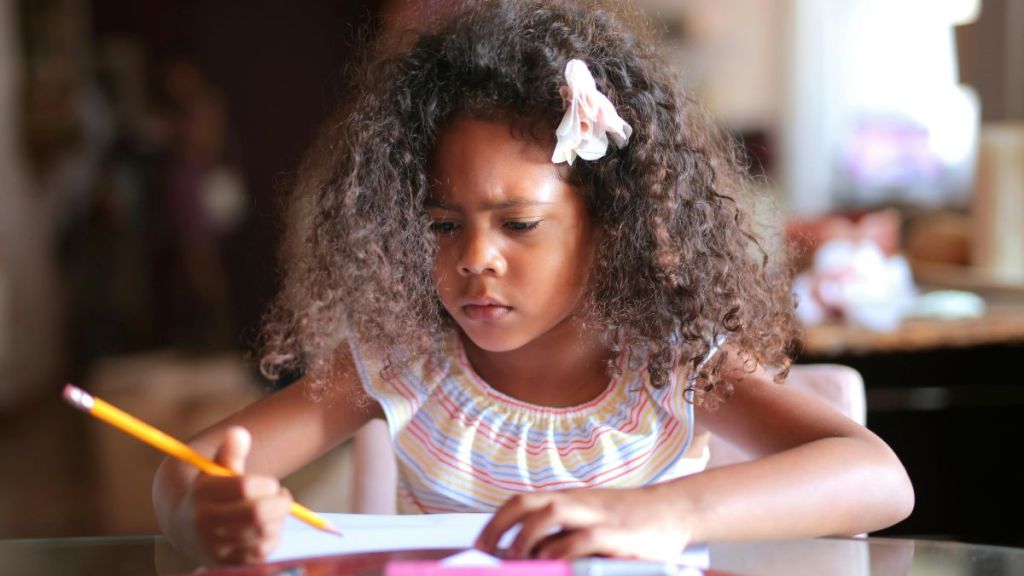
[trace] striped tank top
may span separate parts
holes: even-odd
[[[399,513],[491,512],[513,495],[523,492],[577,488],[619,488],[638,487],[702,471],[708,460],[708,449],[698,449],[695,457],[686,453],[693,439],[693,405],[684,400],[685,368],[675,369],[667,385],[659,389],[651,387],[644,362],[619,360],[619,372],[599,396],[584,404],[566,408],[553,408],[524,403],[491,388],[470,366],[458,335],[446,337],[443,365],[427,370],[421,364],[383,370],[383,359],[362,348],[352,337],[350,347],[365,390],[383,408],[396,455],[398,474],[398,509]]]

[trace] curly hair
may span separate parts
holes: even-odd
[[[431,187],[430,156],[439,134],[457,115],[502,120],[535,134],[556,129],[564,109],[559,91],[567,61],[575,57],[587,63],[599,87],[634,130],[630,144],[594,162],[579,161],[570,168],[570,179],[585,196],[591,217],[603,231],[585,297],[584,316],[589,326],[600,330],[613,350],[644,350],[652,386],[664,386],[674,365],[685,362],[698,372],[697,384],[687,397],[711,404],[732,391],[719,375],[726,354],[705,363],[715,342],[724,338],[751,370],[758,365],[775,368],[781,381],[788,370],[795,331],[788,265],[765,249],[750,213],[753,199],[741,152],[679,84],[650,42],[601,7],[558,1],[495,0],[474,2],[400,52],[382,41],[353,76],[353,100],[342,105],[299,170],[289,249],[284,249],[285,284],[263,321],[261,371],[272,380],[284,371],[317,372],[326,369],[331,353],[349,332],[387,352],[392,364],[412,357],[439,358],[441,337],[455,325],[441,305],[430,275],[436,249],[423,204]]]

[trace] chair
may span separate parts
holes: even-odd
[[[824,401],[838,411],[862,425],[866,424],[866,404],[864,382],[859,372],[852,367],[836,364],[793,365],[785,385],[787,385],[809,393]],[[712,468],[743,461],[749,459],[743,452],[724,440],[712,436],[707,443],[711,454],[706,468]]]
[[[390,514],[396,513],[395,492],[397,472],[386,424],[378,420],[365,425],[357,434],[353,443],[352,490],[351,511],[357,513]],[[786,385],[811,393],[825,401],[834,408],[862,425],[866,422],[866,406],[864,384],[860,373],[851,367],[835,364],[793,365]],[[711,452],[708,469],[748,459],[743,452],[723,440],[711,437],[708,444]]]

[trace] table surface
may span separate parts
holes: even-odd
[[[916,351],[933,349],[1005,344],[1024,344],[1024,302],[990,304],[985,313],[981,317],[955,319],[913,318],[905,320],[894,330],[882,332],[839,322],[808,326],[802,339],[804,356],[825,357],[843,355]]]
[[[1024,549],[934,541],[884,538],[824,538],[816,539],[751,543],[717,543],[709,545],[711,574],[842,576],[904,576],[910,574],[940,574],[950,576],[983,574],[988,576],[1024,575]],[[4,571],[14,574],[48,574],[163,575],[192,573],[196,567],[181,555],[161,536],[69,538],[0,541],[0,557]],[[282,576],[303,574],[371,575],[380,573],[385,561],[395,558],[439,557],[451,551],[380,553],[336,557],[228,570],[209,570],[203,574]]]

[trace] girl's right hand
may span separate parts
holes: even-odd
[[[200,542],[204,564],[226,564],[257,563],[263,561],[277,545],[285,519],[292,503],[291,494],[272,476],[244,475],[245,463],[251,444],[251,436],[245,428],[235,426],[228,429],[215,457],[216,462],[233,471],[237,476],[228,477],[200,474],[193,483],[191,493],[194,526]]]

